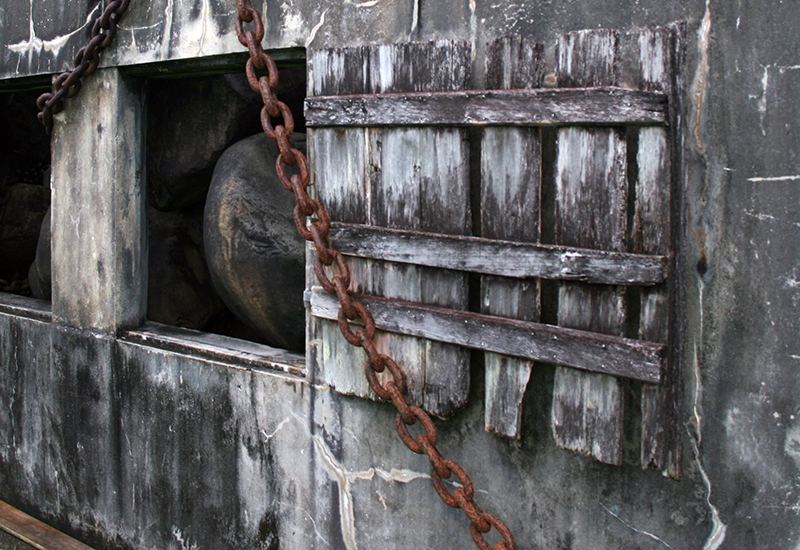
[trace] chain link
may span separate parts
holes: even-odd
[[[476,545],[482,550],[516,550],[515,541],[511,532],[500,519],[481,510],[474,501],[474,488],[471,480],[462,467],[454,461],[443,458],[437,447],[438,433],[431,417],[421,408],[409,405],[405,396],[407,389],[405,375],[397,363],[390,357],[377,351],[374,344],[375,324],[370,311],[356,299],[351,290],[352,276],[342,254],[330,246],[328,235],[330,217],[321,204],[306,193],[310,179],[306,157],[288,143],[294,127],[292,115],[286,104],[278,100],[274,93],[278,83],[278,72],[273,58],[264,52],[261,45],[264,37],[264,24],[257,10],[252,7],[250,0],[237,0],[238,14],[235,27],[239,42],[249,50],[250,56],[245,68],[248,81],[253,90],[261,95],[264,105],[261,114],[263,131],[278,144],[281,151],[276,163],[278,177],[286,189],[294,193],[297,203],[294,212],[295,225],[303,238],[313,243],[317,253],[314,263],[314,270],[321,285],[327,292],[337,295],[341,307],[338,316],[339,327],[346,340],[353,345],[364,348],[368,356],[365,373],[371,389],[380,397],[393,403],[397,409],[396,430],[403,443],[413,452],[427,455],[432,467],[431,478],[437,494],[451,507],[461,508],[470,520],[470,531]],[[504,540],[495,544],[493,549],[484,536],[493,526]],[[460,485],[451,494],[443,481],[454,475]],[[415,438],[410,433],[407,426],[415,425],[418,420],[424,431]],[[391,375],[385,383],[381,383],[377,375],[388,369]],[[244,31],[245,23],[253,23],[255,29]],[[281,116],[283,124],[273,123],[272,119]],[[266,71],[266,75],[257,78],[256,70]],[[290,175],[287,167],[294,167],[297,172]],[[330,277],[325,268],[334,273]]]
[[[42,94],[37,100],[37,106],[41,112],[36,116],[47,130],[48,134],[52,132],[53,120],[53,115],[61,111],[63,107],[63,99],[73,97],[81,90],[81,77],[93,74],[99,65],[99,55],[105,48],[109,46],[116,35],[119,22],[130,4],[130,0],[113,0],[108,3],[94,23],[91,30],[91,37],[87,45],[79,50],[74,61],[74,67],[72,71],[63,73],[57,77],[50,92]],[[103,6],[102,2],[97,7]]]

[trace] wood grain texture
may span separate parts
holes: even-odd
[[[504,90],[439,93],[393,93],[389,94],[310,97],[306,99],[305,116],[307,127],[356,126],[494,126],[498,125],[539,126],[588,125],[664,125],[667,120],[667,102],[664,94],[611,87],[598,87],[587,89],[542,89],[523,91]]]
[[[486,238],[537,243],[540,237],[541,132],[535,128],[487,127],[483,134],[481,148],[481,235]],[[533,362],[487,352],[484,357],[485,369],[485,430],[511,437],[519,438],[523,398],[533,366]],[[487,79],[489,86],[501,88],[540,87],[544,78],[543,47],[516,36],[498,38],[489,45],[487,55]],[[496,277],[481,277],[480,299],[482,313],[529,321],[538,321],[540,316],[540,285],[538,280],[522,281]],[[510,259],[514,263],[524,263],[524,258],[513,256],[509,252],[497,256]]]
[[[433,306],[412,302],[363,295],[362,301],[369,306],[375,318],[376,326],[383,330],[510,356],[568,366],[573,368],[657,384],[664,361],[666,345],[586,331]],[[311,311],[314,316],[323,319],[335,319],[338,314],[338,304],[335,297],[316,286],[311,293]]]
[[[664,92],[672,99],[674,119],[669,131],[664,128],[642,128],[639,133],[639,143],[637,155],[638,175],[636,194],[634,240],[637,252],[669,254],[672,249],[672,188],[680,182],[672,177],[677,165],[673,166],[673,141],[680,127],[676,85],[677,61],[679,42],[676,28],[663,27],[641,31],[639,35],[640,56],[639,61],[642,89]],[[644,385],[642,391],[642,424],[641,461],[642,467],[660,470],[670,477],[677,478],[681,477],[681,460],[682,450],[680,408],[681,389],[677,355],[673,354],[666,363],[663,375],[665,384],[660,387]],[[666,343],[670,341],[670,284],[642,290],[639,335],[642,339]]]
[[[92,548],[22,512],[4,502],[0,502],[0,528],[39,550],[92,550]]]
[[[523,243],[513,241],[388,229],[371,226],[333,222],[330,231],[332,245],[346,255],[506,277],[521,278],[540,278],[620,285],[654,285],[665,281],[668,261],[666,256],[636,254],[551,245]]]
[[[556,169],[555,234],[556,244],[623,251],[627,232],[627,206],[626,141],[619,129],[566,128],[558,131]],[[588,374],[558,367],[555,374],[552,414],[552,426],[557,445],[593,456],[601,462],[619,465],[622,458],[623,398],[619,380],[607,375]],[[557,48],[557,78],[559,86],[596,86],[617,84],[616,56],[617,34],[606,30],[572,32],[559,37]],[[558,325],[620,335],[624,333],[625,315],[624,295],[620,287],[600,288],[578,283],[562,283],[558,289]]]
[[[458,235],[469,232],[468,147],[465,130],[444,128],[368,128],[364,129],[317,129],[310,134],[314,153],[314,173],[321,200],[334,219],[394,228],[419,230]],[[470,77],[470,53],[467,43],[456,41],[439,41],[431,43],[416,43],[314,52],[312,59],[312,94],[340,93],[346,88],[336,82],[347,75],[347,64],[358,65],[356,84],[350,83],[347,89],[358,93],[413,92],[465,89]],[[378,334],[375,341],[378,349],[393,356],[406,371],[409,381],[409,400],[439,416],[446,416],[465,403],[469,384],[468,351],[408,336]],[[366,260],[351,261],[356,292],[430,303],[459,309],[467,306],[466,275],[412,265]],[[328,323],[321,328],[322,347],[320,360],[325,379],[341,392],[364,396],[372,395],[363,376],[364,353],[347,345],[334,325]],[[337,76],[318,74],[325,69],[333,69]]]

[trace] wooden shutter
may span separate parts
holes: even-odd
[[[470,90],[470,46],[463,42],[447,41],[313,51],[306,116],[312,169],[320,198],[332,216],[332,243],[350,259],[357,291],[373,312],[379,330],[378,347],[394,356],[409,374],[412,401],[443,417],[465,403],[469,386],[469,348],[484,354],[486,429],[519,438],[523,398],[532,369],[543,363],[557,365],[551,406],[553,431],[557,444],[612,464],[621,464],[625,390],[641,399],[641,464],[680,476],[679,282],[674,269],[683,173],[680,159],[682,127],[679,69],[683,27],[676,25],[623,37],[609,30],[578,31],[558,37],[555,73],[559,88],[544,88],[544,47],[517,37],[504,37],[487,46],[487,90]],[[340,392],[373,398],[363,375],[364,353],[347,345],[335,324],[339,304],[312,282],[309,367],[317,382],[330,384]],[[557,302],[556,325],[542,324],[542,279],[556,280],[547,303]],[[620,43],[634,44],[639,69],[621,78],[620,67],[634,66],[620,54]],[[552,159],[544,154],[542,126],[555,127]],[[475,273],[477,303],[469,310],[468,273]],[[481,153],[470,176],[469,136]],[[553,242],[542,243],[543,219],[552,224]],[[542,202],[544,183],[552,182],[553,205]],[[623,81],[641,83],[637,88],[618,86]],[[471,203],[480,216],[470,220]]]

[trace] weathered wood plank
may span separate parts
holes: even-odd
[[[556,193],[555,232],[557,244],[624,251],[627,228],[627,210],[626,141],[619,129],[600,129],[566,128],[558,131],[556,170]],[[622,464],[623,399],[619,379],[606,375],[589,374],[558,367],[555,375],[552,414],[553,433],[559,446],[593,456],[603,463]],[[616,63],[617,34],[606,30],[569,32],[558,39],[557,78],[559,86],[596,86],[617,84]],[[582,283],[562,283],[559,288],[558,307],[558,325],[611,334],[623,334],[625,317],[624,295],[620,287],[606,288],[591,287]]]
[[[346,126],[484,126],[507,125],[557,126],[564,125],[664,125],[667,121],[667,102],[664,94],[611,87],[598,87],[586,89],[552,89],[476,91],[440,93],[401,93],[314,97],[307,98],[305,114],[307,127]]]
[[[372,311],[377,327],[382,330],[510,356],[568,366],[577,369],[658,384],[664,360],[666,345],[575,329],[445,308],[417,303],[370,296],[359,297]],[[315,317],[333,320],[338,314],[338,303],[335,297],[316,286],[311,293],[311,312]]]
[[[390,229],[361,225],[332,222],[330,232],[332,245],[344,254],[359,257],[515,278],[539,278],[578,281],[599,284],[630,285],[655,285],[663,282],[666,277],[667,258],[663,256],[604,251],[552,245],[533,244],[477,237],[455,236]]]
[[[346,128],[328,129],[308,129],[309,162],[314,183],[312,189],[317,191],[319,199],[334,219],[358,223],[368,222],[370,165],[368,160],[369,134],[367,128]],[[307,333],[310,339],[306,346],[309,372],[317,384],[328,383],[342,393],[363,396],[371,395],[361,367],[366,363],[366,355],[361,349],[352,347],[341,335],[337,324],[311,317]],[[369,50],[365,46],[352,48],[316,50],[312,52],[308,79],[309,95],[352,93],[364,93],[369,91]],[[353,270],[362,260],[355,260],[350,263]],[[314,250],[309,252],[309,263],[313,262]]]
[[[314,173],[321,199],[334,219],[398,228],[465,234],[470,228],[467,173],[468,157],[465,131],[457,129],[387,129],[314,130],[310,136],[314,153]],[[469,47],[465,42],[440,41],[426,44],[417,43],[315,52],[312,57],[312,94],[342,93],[344,89],[337,81],[346,76],[349,62],[358,65],[356,84],[348,84],[359,93],[408,92],[465,89],[469,78]],[[440,416],[446,416],[465,402],[468,389],[468,351],[407,336],[378,334],[375,341],[378,349],[393,356],[407,371],[410,401]],[[467,308],[466,275],[410,265],[363,260],[351,261],[355,288],[359,292],[432,303],[455,308]],[[363,396],[372,396],[363,374],[364,354],[346,343],[333,324],[325,324],[320,331],[322,340],[320,361],[324,378],[341,392]],[[333,66],[338,77],[316,74]],[[357,137],[349,131],[363,131]]]
[[[481,235],[487,238],[533,242],[539,242],[540,226],[541,143],[540,131],[534,128],[487,127],[483,133],[481,150]],[[485,430],[519,438],[523,398],[533,366],[533,362],[489,352],[484,355],[485,371]],[[488,47],[486,64],[488,85],[497,88],[540,87],[544,78],[543,47],[516,36],[498,38]],[[538,322],[540,314],[540,285],[538,280],[524,281],[489,276],[481,278],[480,296],[482,313]],[[507,251],[497,253],[496,258],[510,259],[514,263],[525,263],[525,257],[513,257]],[[495,259],[487,265],[498,265]]]
[[[378,226],[465,235],[470,232],[467,130],[447,128],[385,128],[371,130],[371,162],[377,176],[372,180],[371,222]],[[372,92],[446,91],[466,89],[469,82],[471,61],[469,44],[461,41],[440,41],[428,44],[416,43],[376,47],[371,53]],[[395,358],[406,370],[410,379],[409,394],[413,402],[440,416],[447,416],[466,402],[469,385],[469,350],[413,337],[383,333],[376,337],[377,345]],[[365,273],[363,290],[369,294],[433,304],[456,309],[466,309],[468,305],[467,274],[400,264],[373,263],[369,273]]]
[[[638,175],[636,194],[634,240],[637,252],[668,254],[672,247],[672,221],[671,208],[673,180],[671,176],[674,169],[672,160],[673,148],[668,130],[664,128],[641,128],[637,155]],[[663,386],[644,385],[642,389],[642,424],[641,461],[642,467],[660,470],[670,477],[679,478],[681,474],[680,378],[677,369],[677,359],[673,356],[665,365]],[[663,92],[672,97],[674,105],[678,103],[675,83],[679,42],[674,28],[646,29],[639,33],[641,85],[644,89]],[[651,289],[642,289],[639,335],[643,339],[667,343],[669,339],[670,305],[667,284]],[[672,121],[673,136],[680,125],[677,118]],[[678,110],[674,108],[674,116],[678,116]]]
[[[16,509],[4,502],[0,502],[0,529],[4,530],[27,544],[39,550],[49,550],[53,549],[64,550],[93,550],[92,548],[44,523]]]

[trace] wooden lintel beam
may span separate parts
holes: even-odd
[[[661,93],[614,87],[568,88],[544,89],[366,94],[337,96],[313,96],[306,99],[305,124],[310,127],[353,126],[490,126],[633,125],[666,125],[668,120],[667,111],[667,97]]]
[[[416,336],[475,349],[508,355],[657,384],[660,383],[666,345],[524,321],[375,297],[359,296],[360,300],[369,308],[379,329],[391,332]],[[339,304],[335,297],[316,287],[311,294],[311,313],[316,317],[332,320],[338,319]]]
[[[635,254],[496,240],[476,237],[457,236],[388,229],[379,227],[332,222],[330,232],[333,246],[344,254],[354,256],[515,278],[533,277],[613,285],[654,285],[665,281],[667,260],[665,256]]]

